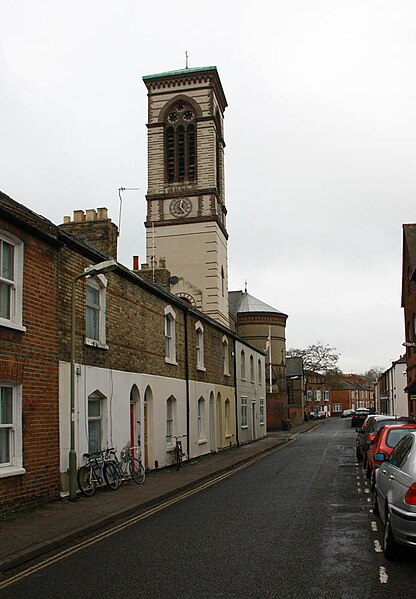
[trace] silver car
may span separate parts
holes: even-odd
[[[375,474],[375,484],[373,510],[375,514],[379,514],[384,524],[383,550],[386,558],[392,559],[396,556],[399,545],[416,547],[416,432],[411,432],[400,440],[389,457],[377,470]],[[383,460],[383,454],[375,454],[374,459]]]

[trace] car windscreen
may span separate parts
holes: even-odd
[[[386,441],[386,445],[391,448],[394,448],[399,441],[407,434],[412,430],[416,430],[416,427],[414,428],[394,429],[390,430],[387,436]]]
[[[384,420],[375,421],[373,429],[372,428],[373,432],[377,432],[381,427],[391,424],[398,424],[398,423],[397,419],[386,419]]]

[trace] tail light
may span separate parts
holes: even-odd
[[[376,433],[369,433],[369,434],[367,438],[368,443],[370,443],[375,439],[376,435]]]
[[[411,505],[416,506],[416,483],[413,483],[409,488],[405,496],[404,501],[407,505]]]

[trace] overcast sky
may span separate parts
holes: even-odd
[[[412,0],[251,0],[179,3],[163,0],[151,3],[137,0],[0,0],[0,190],[59,225],[75,209],[108,207],[112,221],[119,224],[119,187],[140,187],[124,194],[118,261],[131,267],[133,253],[145,260],[147,94],[141,76],[185,67],[185,50],[191,67],[217,65],[228,102],[225,119],[226,200],[228,211],[230,290],[243,289],[246,278],[250,293],[289,315],[287,323],[287,347],[304,347],[319,340],[341,352],[340,367],[346,372],[362,372],[376,365],[387,369],[403,350],[403,316],[400,304],[402,223],[415,222],[416,148],[416,2]]]

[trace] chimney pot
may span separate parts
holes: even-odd
[[[73,214],[74,214],[73,222],[83,222],[85,219],[85,215],[83,210],[75,210]]]

